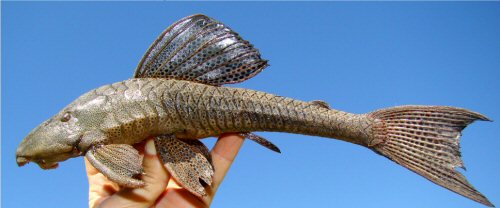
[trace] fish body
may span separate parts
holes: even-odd
[[[165,30],[147,51],[131,79],[100,87],[82,95],[58,113],[34,129],[21,143],[16,152],[17,163],[21,166],[29,162],[35,162],[45,169],[57,168],[57,163],[73,157],[85,156],[89,162],[111,180],[125,187],[139,187],[145,184],[139,177],[142,173],[141,157],[133,145],[151,137],[155,138],[155,146],[163,163],[172,176],[183,188],[200,197],[206,195],[205,186],[212,184],[213,168],[208,148],[198,140],[228,132],[239,132],[247,138],[279,153],[280,149],[267,140],[253,133],[257,131],[284,132],[338,139],[366,147],[409,169],[443,187],[488,206],[494,206],[486,197],[476,190],[455,167],[465,167],[460,157],[459,138],[463,129],[476,120],[490,121],[484,115],[461,108],[442,106],[401,106],[378,110],[364,114],[354,114],[333,109],[323,101],[302,101],[253,90],[220,86],[244,81],[254,76],[267,67],[267,61],[262,59],[258,50],[225,25],[204,15],[193,15],[180,20]]]
[[[95,130],[101,131],[106,135],[106,139],[100,143],[134,144],[152,136],[167,134],[175,134],[178,138],[199,139],[219,135],[225,132],[250,132],[259,131],[286,132],[342,139],[349,142],[368,145],[371,132],[371,120],[365,115],[359,115],[331,109],[312,102],[306,102],[262,92],[247,89],[211,86],[188,81],[150,78],[127,80],[98,88],[84,95],[71,104],[66,111],[73,114],[85,123],[92,124],[86,127],[87,131]],[[82,152],[88,148],[81,148]]]

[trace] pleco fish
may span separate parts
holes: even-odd
[[[17,149],[16,158],[20,166],[32,161],[44,169],[55,168],[60,161],[79,156],[85,156],[91,164],[111,180],[124,187],[139,187],[145,184],[139,178],[143,172],[140,155],[132,145],[154,136],[156,148],[167,170],[182,187],[200,197],[206,195],[205,187],[211,184],[214,171],[207,147],[197,139],[220,135],[225,132],[240,132],[248,138],[272,150],[279,152],[279,148],[251,131],[285,132],[334,138],[366,147],[409,169],[441,186],[487,206],[493,206],[486,197],[476,190],[455,167],[463,167],[459,147],[459,139],[462,129],[475,120],[490,121],[486,116],[461,108],[438,106],[403,106],[384,109],[365,114],[354,114],[332,109],[323,101],[306,102],[247,89],[224,87],[220,85],[241,82],[253,77],[269,65],[253,46],[224,24],[204,15],[198,14],[181,19],[165,30],[149,48],[136,70],[134,78],[97,88],[81,96],[58,113],[30,132]]]

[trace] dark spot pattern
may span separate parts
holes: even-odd
[[[205,189],[203,185],[206,184],[211,185],[214,172],[211,162],[211,158],[208,149],[204,144],[197,140],[182,140],[178,139],[173,135],[163,135],[155,138],[155,145],[158,153],[162,161],[169,172],[172,176],[181,186],[197,196],[205,196],[206,194]]]
[[[479,192],[478,192],[456,168],[464,168],[459,147],[459,139],[461,135],[461,131],[469,124],[476,120],[489,120],[480,114],[460,108],[437,106],[403,106],[379,110],[368,115],[377,121],[374,130],[376,142],[372,142],[372,148],[376,151],[403,166],[423,176],[433,182],[455,192],[478,202],[485,204],[492,204]]]
[[[178,21],[164,31],[147,51],[136,70],[134,77],[139,78],[165,78],[180,79],[218,86],[219,85],[242,82],[254,76],[268,66],[267,61],[262,59],[259,51],[255,48],[249,42],[244,40],[235,32],[224,24],[204,15],[199,14],[187,17]]]

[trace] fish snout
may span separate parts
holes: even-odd
[[[16,161],[19,167],[23,166],[31,161],[31,157],[28,156],[26,152],[26,145],[24,140],[19,146],[16,151]]]
[[[31,161],[26,157],[20,156],[16,156],[16,161],[19,167],[23,166]]]

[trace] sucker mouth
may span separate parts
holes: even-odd
[[[41,162],[37,164],[41,167],[41,168],[46,170],[49,169],[54,169],[58,167],[58,163],[49,163],[51,164]]]

